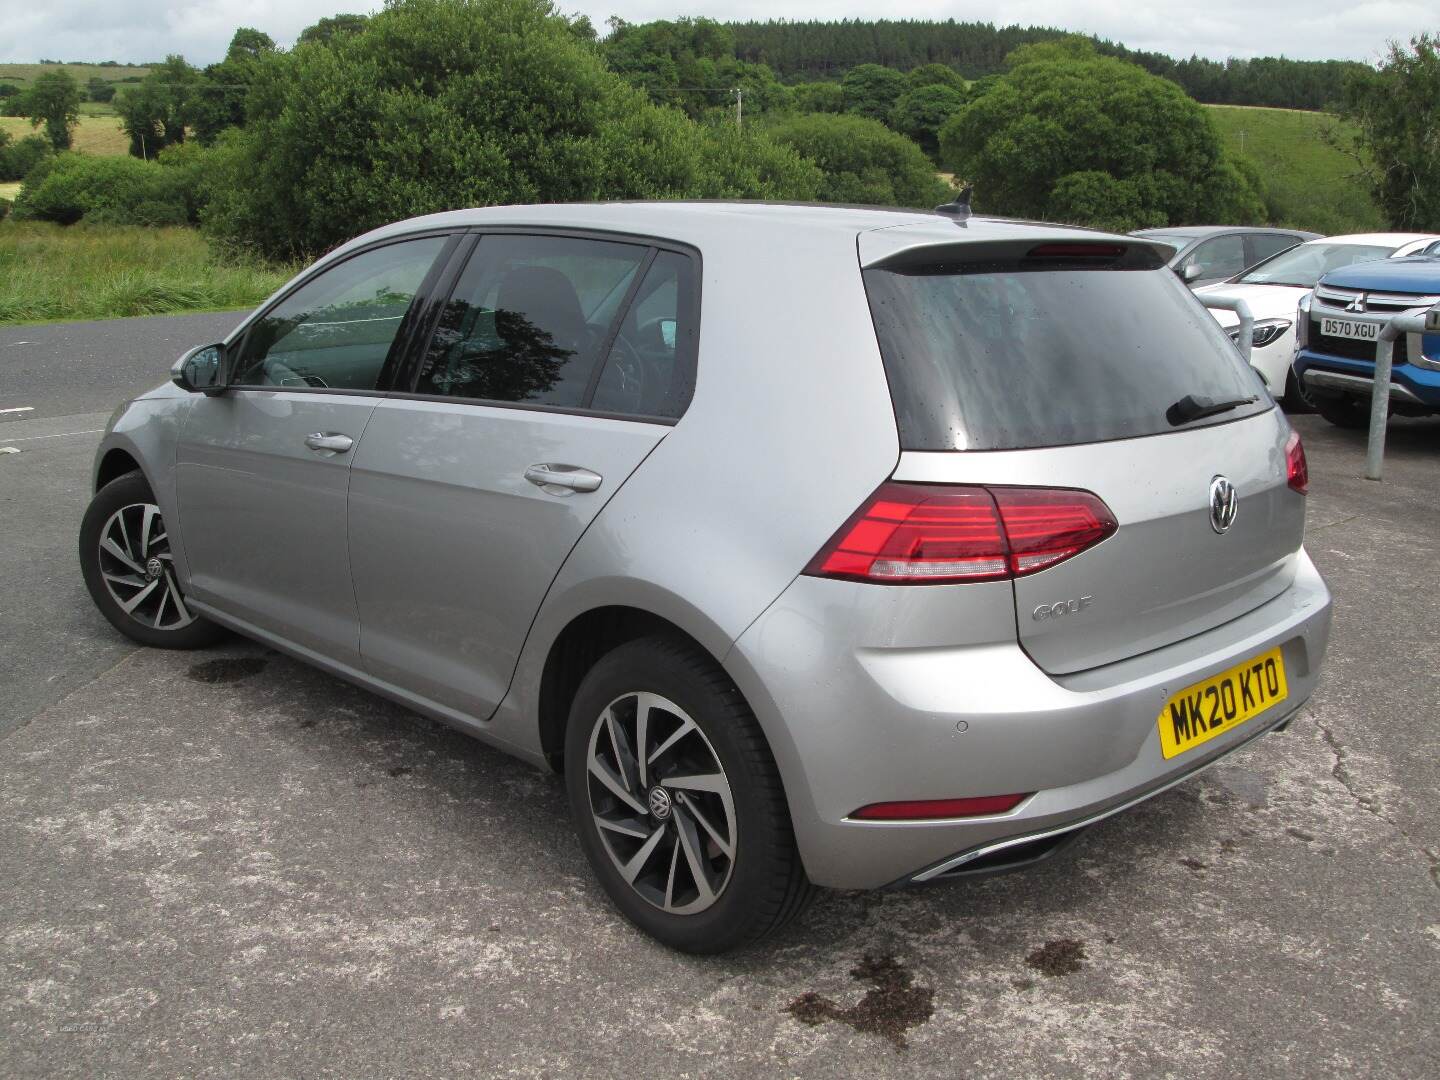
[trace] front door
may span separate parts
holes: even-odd
[[[430,236],[372,248],[322,270],[252,323],[230,362],[230,388],[222,395],[197,399],[187,417],[177,450],[177,487],[182,536],[191,578],[188,594],[200,605],[241,620],[318,656],[358,668],[358,631],[347,548],[347,499],[353,447],[360,441],[401,349],[401,327],[418,291],[449,238]]]
[[[366,671],[470,718],[487,719],[505,695],[521,648],[546,591],[582,533],[684,410],[693,381],[694,317],[693,271],[688,255],[635,243],[559,236],[484,235],[457,283],[414,378],[414,392],[390,396],[376,408],[355,456],[350,498],[351,552]]]

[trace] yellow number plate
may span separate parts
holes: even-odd
[[[1186,688],[1169,699],[1158,717],[1158,727],[1164,758],[1172,758],[1240,725],[1287,697],[1288,691],[1281,649],[1277,647],[1209,679]]]

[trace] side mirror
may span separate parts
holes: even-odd
[[[182,355],[172,368],[171,379],[177,386],[188,392],[199,392],[208,395],[216,395],[224,391],[223,365],[224,345],[214,344],[196,348]]]
[[[1181,269],[1181,275],[1183,280],[1188,283],[1196,280],[1202,276],[1202,267],[1198,264],[1194,262],[1187,262]]]

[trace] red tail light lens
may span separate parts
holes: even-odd
[[[807,565],[806,574],[889,584],[936,584],[1001,580],[1038,572],[1104,540],[1117,530],[1116,520],[1102,501],[1091,493],[1066,489],[994,488],[886,482]]]
[[[1030,793],[952,799],[904,801],[871,804],[861,808],[850,815],[851,819],[887,821],[907,821],[970,817],[1005,813],[1020,804]]]
[[[1298,432],[1292,431],[1286,444],[1285,450],[1287,470],[1287,483],[1290,488],[1303,495],[1308,494],[1308,464],[1302,442]]]

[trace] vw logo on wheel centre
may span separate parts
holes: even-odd
[[[1223,534],[1233,525],[1238,509],[1238,495],[1233,484],[1224,475],[1216,475],[1211,482],[1209,492],[1209,501],[1210,521],[1215,533]]]
[[[672,807],[672,800],[667,790],[655,785],[648,794],[648,801],[651,814],[659,821],[664,821],[671,815]]]

